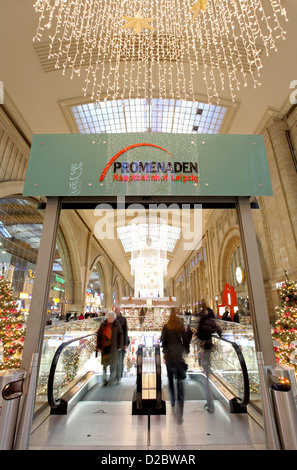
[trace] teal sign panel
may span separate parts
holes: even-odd
[[[33,139],[24,187],[24,196],[157,196],[167,195],[178,196],[267,196],[273,194],[263,137],[258,135],[211,135],[130,133],[132,134],[79,134],[35,135]]]

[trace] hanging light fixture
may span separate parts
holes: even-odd
[[[55,59],[55,68],[62,69],[64,75],[69,68],[71,77],[84,74],[85,84],[83,88],[84,96],[89,95],[95,101],[131,98],[173,98],[183,100],[194,100],[194,83],[205,83],[208,103],[219,103],[219,96],[227,88],[233,101],[240,86],[247,86],[250,82],[254,87],[258,86],[262,61],[261,56],[277,50],[277,39],[286,39],[281,20],[287,20],[286,13],[279,0],[191,0],[35,0],[33,6],[40,18],[34,40],[40,41],[48,29],[49,41],[49,58]]]
[[[167,273],[167,269],[168,261],[167,256],[166,241],[168,234],[168,227],[161,218],[158,223],[151,224],[147,220],[136,219],[132,221],[133,230],[131,232],[132,241],[131,258],[131,274],[134,275],[134,290],[135,296],[144,297],[163,297],[164,281],[164,277]]]

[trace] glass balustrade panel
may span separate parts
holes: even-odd
[[[80,320],[68,322],[59,322],[58,324],[46,327],[45,330],[37,388],[35,407],[35,412],[47,403],[47,387],[48,379],[53,358],[59,346],[64,343],[73,339],[96,333],[102,320],[101,317],[84,320]],[[87,363],[88,360],[92,362],[92,367],[100,363],[99,358],[95,359],[95,345],[89,339],[87,346],[81,339],[81,345],[67,348],[68,352],[63,354],[57,365],[57,371],[59,370],[58,380],[59,386],[64,383],[63,388],[66,389],[70,379],[73,375],[75,368],[79,374],[84,369],[83,362],[85,362],[86,369],[91,366],[90,362]],[[64,366],[64,362],[67,354],[74,359],[66,372],[62,372]],[[90,353],[90,357],[86,358],[88,353]],[[80,354],[78,354],[78,349],[81,349]],[[91,352],[92,347],[94,348]]]

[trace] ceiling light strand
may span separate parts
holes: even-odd
[[[70,68],[70,78],[84,74],[85,83],[83,89],[84,95],[90,94],[94,101],[124,98],[129,94],[130,98],[149,97],[193,99],[195,88],[205,86],[205,92],[209,103],[219,103],[219,96],[228,89],[233,102],[240,87],[251,83],[255,87],[260,85],[259,77],[262,66],[262,54],[268,56],[272,50],[277,52],[277,41],[285,39],[286,34],[282,24],[287,21],[286,12],[279,0],[202,0],[127,0],[120,2],[113,0],[37,0],[32,4],[39,17],[34,41],[41,41],[48,31],[49,45],[49,58],[56,60],[55,67],[65,75]]]

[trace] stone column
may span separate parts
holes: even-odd
[[[296,246],[297,248],[297,177],[295,168],[286,135],[288,128],[285,122],[274,118],[267,126],[267,138],[271,148],[271,152],[268,156],[269,160],[271,176],[273,184],[274,197],[274,201],[278,208],[278,214],[281,218],[282,224],[287,224],[283,227],[285,235],[285,240],[279,240],[280,244],[286,243],[289,265],[293,266],[296,265],[297,253]],[[275,245],[274,249],[279,249]]]

